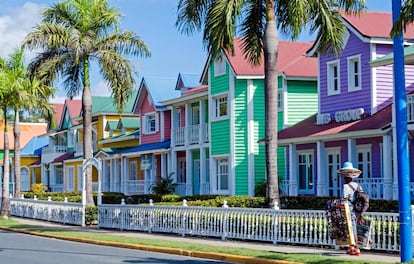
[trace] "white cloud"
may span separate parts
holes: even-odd
[[[35,25],[41,21],[41,17],[40,10],[44,6],[33,3],[28,2],[21,6],[16,6],[10,9],[9,10],[8,15],[0,16],[0,36],[2,36],[0,39],[0,57],[6,57],[22,44],[23,41],[27,34],[32,31]]]
[[[91,87],[91,92],[93,96],[111,96],[111,92],[105,81],[101,80],[98,83],[94,84],[92,82]]]

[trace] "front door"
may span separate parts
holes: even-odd
[[[328,168],[329,186],[329,196],[342,197],[341,179],[338,175],[337,171],[339,170],[341,166],[340,159],[340,152],[339,148],[334,150],[328,150],[327,153]]]

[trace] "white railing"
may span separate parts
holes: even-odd
[[[42,153],[46,154],[53,153],[63,153],[67,152],[67,146],[65,145],[55,145],[53,146],[49,146],[45,147],[42,149]]]
[[[355,181],[361,185],[364,191],[365,192],[369,194],[371,200],[372,199],[384,199],[384,179],[382,178],[356,178]]]
[[[209,237],[217,237],[223,239],[237,239],[278,243],[330,246],[335,247],[335,242],[329,237],[329,226],[325,210],[285,210],[263,209],[229,208],[190,207],[186,206],[179,207],[159,206],[115,205],[100,205],[98,217],[99,228],[113,228],[123,230],[132,230],[136,231],[170,233],[185,235],[193,235]],[[387,213],[367,212],[366,215],[372,218],[373,223],[372,236],[372,249],[387,251],[400,251],[399,236],[399,220],[398,213]]]
[[[10,198],[10,205],[11,215],[14,216],[29,218],[54,222],[65,224],[79,225],[82,226],[83,222],[84,209],[81,203],[57,202],[41,200],[24,199]]]
[[[198,144],[200,140],[199,141],[200,135],[200,125],[198,124],[196,125],[191,125],[189,128],[189,143],[192,144]]]
[[[145,192],[145,185],[144,180],[128,180],[127,183],[127,195],[136,194],[144,194]]]
[[[178,127],[180,128],[176,128],[173,130],[174,138],[174,144],[177,146],[186,144],[185,143],[185,127]]]
[[[209,142],[209,134],[208,123],[204,123],[203,125],[202,123],[202,131],[203,129],[202,133],[203,131],[202,136],[202,141],[205,142]]]

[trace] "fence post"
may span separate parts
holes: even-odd
[[[150,212],[149,212],[148,229],[148,233],[152,233],[152,231],[153,221],[154,213],[152,209],[153,208],[149,208]],[[149,206],[152,207],[154,206],[153,201],[153,199],[149,199]]]
[[[184,237],[186,232],[186,223],[187,221],[186,216],[186,212],[188,212],[184,209],[183,208],[182,223],[182,237]],[[188,207],[187,202],[187,200],[185,199],[183,201],[183,205],[181,206],[185,207]]]
[[[226,240],[227,234],[227,210],[222,210],[224,211],[222,219],[222,228],[223,232],[222,233],[222,238],[220,239],[225,240]],[[228,208],[227,200],[224,200],[222,208]]]

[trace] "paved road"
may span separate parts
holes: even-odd
[[[34,264],[75,264],[73,263],[81,264],[86,263],[90,264],[129,263],[149,263],[153,264],[160,263],[185,264],[205,264],[228,263],[181,256],[135,250],[87,244],[33,236],[0,230],[0,263],[15,264],[27,263]]]

